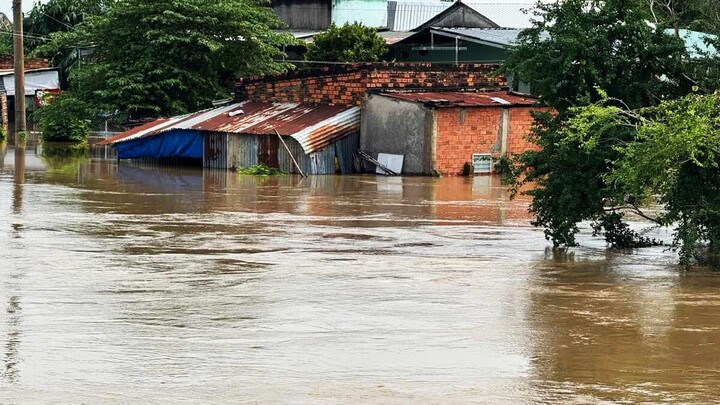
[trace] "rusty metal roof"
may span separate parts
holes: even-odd
[[[359,130],[360,126],[360,111],[359,107],[335,106],[322,106],[293,103],[273,104],[247,101],[218,108],[156,121],[120,134],[103,142],[103,144],[113,144],[151,136],[178,129],[242,134],[273,135],[276,129],[281,135],[294,137],[302,146],[306,153],[311,153],[325,147],[334,141]]]
[[[533,98],[520,96],[504,91],[498,91],[494,92],[415,92],[379,93],[383,96],[406,101],[422,103],[430,107],[439,108],[466,107],[492,107],[531,106],[536,104],[537,100]]]

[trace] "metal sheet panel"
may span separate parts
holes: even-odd
[[[247,168],[258,164],[258,144],[256,135],[230,134],[229,136],[228,151],[228,167],[234,170],[240,168]]]
[[[354,172],[354,160],[360,144],[360,131],[334,142],[335,151],[342,174],[350,174]]]
[[[426,22],[442,12],[454,3],[438,0],[436,1],[426,1],[418,2],[414,1],[410,2],[406,1],[388,1],[388,29],[391,31],[407,31],[412,30]]]
[[[290,136],[299,142],[306,154],[322,149],[339,139],[359,131],[360,123],[360,108],[353,106],[323,106],[293,103],[273,104],[254,102],[244,102],[197,113],[159,120],[108,139],[105,144],[117,144],[137,139],[149,137],[177,129],[189,129],[205,132],[258,135],[275,137],[275,130],[284,136]],[[269,139],[261,142],[274,142]]]
[[[306,153],[312,153],[327,146],[344,137],[359,131],[361,112],[359,107],[352,107],[318,123],[291,135],[295,139],[302,145]]]
[[[310,174],[317,175],[326,175],[335,173],[335,149],[333,145],[322,150],[310,154],[311,164],[311,170]]]
[[[216,169],[228,169],[228,164],[227,160],[228,158],[228,135],[221,133],[206,133],[204,137],[204,145],[203,166],[207,168]]]
[[[303,173],[310,174],[312,169],[310,157],[306,154],[299,143],[295,140],[289,137],[285,137],[284,139],[293,156],[298,163]],[[299,174],[298,171],[284,147],[281,144],[278,151],[279,169],[285,172],[295,174]]]

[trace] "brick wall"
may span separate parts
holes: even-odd
[[[47,59],[25,59],[25,69],[28,70],[43,69],[49,67],[49,63]],[[12,55],[0,55],[0,70],[10,70],[14,69],[14,59]]]
[[[328,68],[294,71],[279,75],[242,79],[236,85],[236,99],[269,102],[296,102],[332,105],[362,105],[366,91],[376,89],[418,89],[422,88],[445,89],[496,89],[507,84],[503,77],[495,74],[496,65],[461,65],[457,66],[414,63],[380,63],[378,64],[366,64],[346,65]]]
[[[529,150],[536,150],[540,148],[537,145],[529,141],[527,137],[531,132],[533,121],[531,111],[536,110],[540,110],[536,107],[516,107],[510,109],[510,127],[508,139],[508,154],[517,154]]]
[[[465,162],[471,162],[473,153],[491,153],[498,140],[499,129],[501,120],[501,108],[441,108],[436,111],[437,129],[435,163],[435,169],[444,175],[457,175],[461,174]]]
[[[502,108],[498,107],[484,108],[440,108],[436,110],[437,129],[435,161],[435,169],[444,175],[461,175],[465,162],[471,162],[473,153],[491,153],[498,157],[500,152],[500,131]],[[510,107],[507,154],[516,154],[537,147],[525,138],[529,134],[533,119],[530,113],[535,107]]]

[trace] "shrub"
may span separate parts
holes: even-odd
[[[378,35],[375,28],[367,27],[357,22],[352,24],[346,23],[341,28],[334,24],[326,31],[315,36],[313,42],[308,48],[306,60],[310,61],[337,62],[377,62],[388,50],[386,41]]]
[[[244,168],[238,169],[238,174],[243,175],[269,176],[273,176],[286,175],[287,173],[280,170],[276,168],[272,168],[262,164],[258,164],[248,168]]]
[[[50,104],[36,111],[33,115],[38,121],[41,132],[42,140],[49,142],[83,142],[87,140],[90,128],[90,119],[92,115],[89,106],[84,102],[74,97],[69,93],[65,93],[57,98]]]

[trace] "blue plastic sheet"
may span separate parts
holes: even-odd
[[[200,131],[186,130],[175,130],[153,136],[118,143],[115,145],[119,159],[149,158],[186,158],[203,159],[203,136]]]

